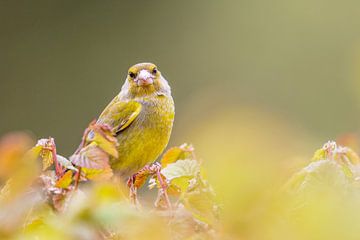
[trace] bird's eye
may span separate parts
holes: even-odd
[[[136,74],[132,72],[129,72],[129,76],[132,78],[135,78],[136,76]]]
[[[152,73],[154,74],[158,73],[157,72],[156,66],[154,69],[153,67]]]

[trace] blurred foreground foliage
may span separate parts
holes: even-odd
[[[201,160],[195,156],[194,148],[187,144],[171,148],[164,154],[158,164],[147,166],[136,174],[126,186],[124,179],[119,179],[112,171],[109,164],[109,157],[116,157],[116,141],[105,126],[92,123],[85,132],[83,140],[77,151],[69,159],[59,155],[53,138],[41,139],[36,142],[26,133],[11,133],[0,138],[0,182],[2,186],[0,196],[0,239],[7,239],[339,239],[357,239],[359,235],[358,223],[360,219],[360,158],[353,149],[357,149],[357,144],[349,144],[352,148],[339,145],[331,140],[315,152],[311,161],[279,186],[277,181],[268,177],[276,173],[276,167],[243,164],[243,169],[234,169],[231,162],[217,162],[219,172],[227,169],[230,177],[233,171],[239,172],[226,189],[216,188],[215,192],[207,180],[208,173],[204,171]],[[129,187],[136,191],[129,198]],[[137,190],[148,183],[147,189]],[[272,174],[266,176],[264,168]],[[235,195],[226,199],[229,192]]]
[[[54,138],[41,139],[35,144],[32,138],[23,133],[14,133],[4,136],[0,142],[0,181],[2,186],[0,196],[0,239],[208,239],[217,238],[219,227],[218,219],[219,209],[214,191],[203,176],[201,162],[195,158],[193,146],[185,144],[169,149],[164,155],[161,161],[162,165],[158,164],[147,166],[136,174],[130,186],[136,190],[148,182],[149,191],[157,192],[157,195],[142,206],[137,197],[133,203],[128,197],[129,190],[124,181],[113,174],[109,164],[109,158],[116,155],[117,139],[112,137],[106,126],[92,123],[85,132],[83,140],[79,148],[69,159],[57,154]],[[165,197],[170,198],[170,205],[166,204]],[[88,135],[92,136],[90,141]]]

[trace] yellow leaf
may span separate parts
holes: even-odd
[[[102,169],[97,169],[81,168],[81,171],[84,177],[91,180],[99,181],[108,180],[113,176],[113,172],[111,168],[109,166],[108,168]]]
[[[322,148],[320,149],[318,149],[314,154],[312,158],[312,161],[325,160],[326,158],[326,151]]]
[[[185,143],[186,144],[183,144],[179,147],[173,147],[168,150],[163,156],[161,160],[161,163],[163,168],[167,166],[168,164],[176,162],[177,160],[186,159],[192,159],[193,157],[193,150],[194,150],[192,146]]]
[[[101,149],[110,155],[116,158],[118,157],[118,153],[117,148],[118,143],[116,137],[114,137],[112,132],[111,132],[110,128],[107,127],[102,125],[95,124],[91,126],[93,133],[93,137],[91,138],[91,142],[93,142],[97,144]]]
[[[195,160],[186,159],[184,160],[179,160],[174,163],[169,164],[164,168],[161,171],[162,175],[169,181],[170,181],[170,186],[174,186],[180,190],[181,192],[185,192],[188,187],[190,183],[190,180],[197,176],[200,172],[200,167],[199,163]]]
[[[51,138],[47,139],[42,139],[38,140],[37,145],[33,148],[31,150],[31,154],[35,154],[34,155],[38,152],[42,160],[43,168],[42,170],[44,171],[52,165],[54,161],[53,159],[53,155],[51,150],[48,150],[55,146],[52,146]]]
[[[42,159],[43,167],[42,169],[43,171],[50,167],[53,163],[53,155],[51,151],[47,150],[42,150],[41,154],[40,155]]]
[[[187,209],[192,213],[195,218],[199,220],[208,224],[213,224],[216,220],[217,222],[218,212],[218,207],[216,203],[215,198],[213,194],[209,189],[205,188],[203,189],[198,189],[189,193],[186,193],[186,195],[184,198],[184,204],[186,208]]]
[[[69,170],[56,182],[55,187],[62,188],[66,188],[70,185],[72,181],[72,177],[73,173],[71,170]]]

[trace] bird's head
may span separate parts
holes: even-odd
[[[148,95],[153,94],[170,94],[170,88],[166,80],[162,76],[156,65],[152,63],[138,63],[129,68],[126,81],[121,91],[128,91],[129,94],[134,97],[139,97]]]

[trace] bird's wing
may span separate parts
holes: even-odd
[[[135,101],[121,101],[116,98],[104,109],[98,120],[98,123],[106,124],[111,127],[114,134],[118,134],[129,126],[136,118],[139,114],[142,108],[141,104]]]

